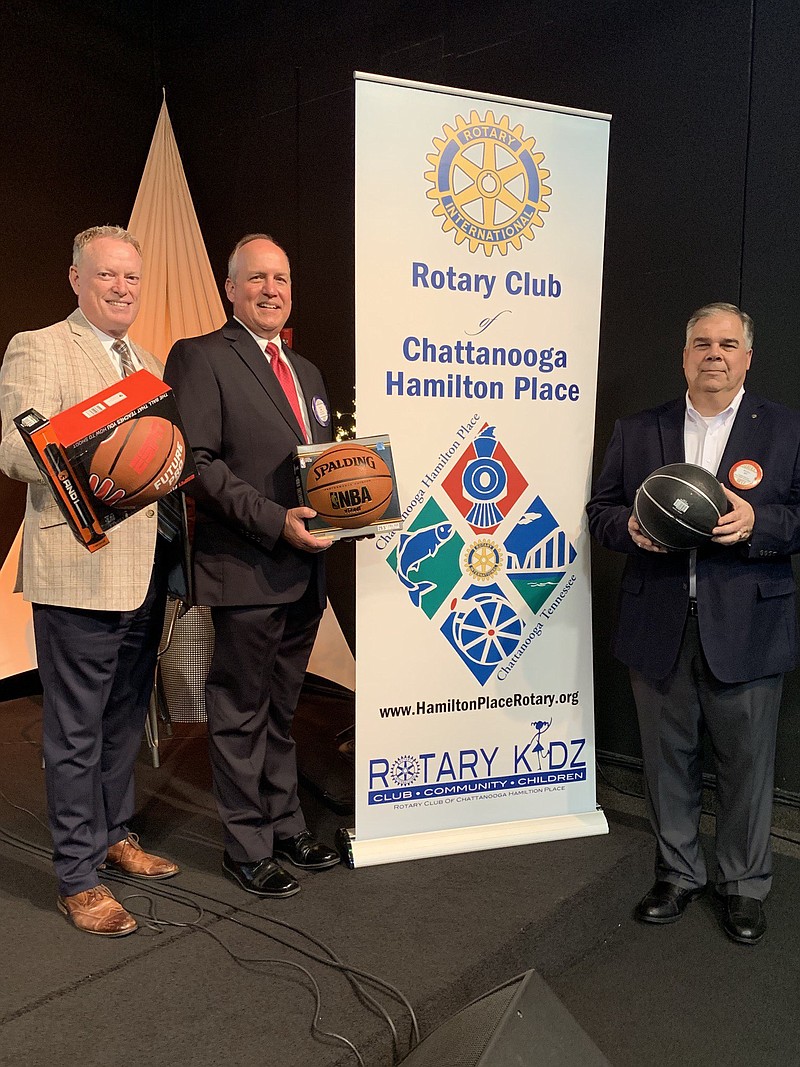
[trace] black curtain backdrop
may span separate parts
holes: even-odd
[[[684,323],[695,306],[716,299],[738,302],[756,318],[756,346],[749,387],[794,406],[800,405],[800,374],[793,349],[800,265],[794,242],[800,221],[795,147],[800,139],[800,7],[792,0],[669,0],[659,7],[636,0],[499,1],[345,0],[334,6],[306,0],[255,6],[238,1],[9,0],[0,11],[1,157],[4,161],[0,349],[16,331],[43,326],[67,314],[75,304],[66,279],[71,237],[88,224],[128,220],[158,113],[163,86],[206,245],[221,285],[230,246],[245,231],[266,229],[286,246],[293,264],[295,344],[324,369],[336,409],[352,409],[354,372],[353,69],[613,113],[596,438],[598,463],[617,417],[683,392],[680,364]],[[622,561],[599,549],[593,559],[597,747],[631,757],[640,753],[627,675],[607,652]],[[777,786],[800,793],[800,677],[788,678],[779,741]],[[331,599],[350,641],[354,628],[352,548],[337,546],[331,557]],[[19,516],[19,497],[0,481],[0,547]],[[385,189],[387,213],[393,210],[393,189]]]

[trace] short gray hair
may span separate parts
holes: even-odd
[[[754,323],[752,318],[732,303],[716,302],[705,305],[694,312],[688,321],[686,328],[686,343],[688,344],[689,336],[697,322],[704,318],[720,313],[730,314],[738,317],[742,324],[745,340],[748,350],[752,349],[754,336]]]
[[[74,266],[78,266],[85,249],[92,241],[101,238],[109,238],[131,244],[142,258],[142,250],[136,237],[124,228],[112,225],[91,227],[77,234],[73,243],[73,255],[72,262]]]
[[[265,233],[250,233],[241,238],[236,244],[230,255],[228,260],[227,275],[228,279],[233,279],[237,266],[238,253],[242,247],[251,242],[257,240],[266,240],[276,245],[286,255],[285,249],[269,234]]]

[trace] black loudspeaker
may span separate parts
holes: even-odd
[[[301,780],[325,805],[339,815],[351,816],[355,808],[354,727],[354,693],[308,674],[294,718],[292,732],[296,745],[298,773]]]
[[[423,1040],[402,1062],[401,1067],[577,1067],[612,1067],[607,1060],[540,976],[531,970],[515,980],[490,992],[462,1009]]]

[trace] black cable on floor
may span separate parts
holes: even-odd
[[[192,899],[188,900],[163,885],[148,885],[148,891],[152,894],[215,916],[273,940],[287,948],[342,973],[352,985],[355,993],[364,1004],[382,1016],[391,1032],[394,1058],[398,1058],[400,1042],[396,1027],[389,1014],[359,982],[359,978],[371,983],[399,1001],[409,1013],[411,1028],[409,1050],[419,1043],[420,1037],[417,1019],[409,1000],[392,984],[371,973],[344,963],[329,946],[309,933],[282,920],[250,911],[196,890],[180,889],[190,898],[196,897],[217,905],[224,910],[204,909]],[[232,916],[227,912],[232,908],[240,913],[283,928],[308,941],[327,954],[328,959]],[[0,827],[0,840],[38,858],[50,859],[49,850]],[[132,878],[121,872],[107,868],[103,873],[111,880],[141,890],[141,880]],[[258,962],[273,962],[296,967],[308,976],[315,990],[315,996],[320,996],[316,981],[305,968],[287,961],[271,959]],[[318,1002],[311,1029],[351,1044],[345,1037],[320,1030],[317,1024],[320,1006]],[[14,803],[0,790],[0,797],[16,809],[25,812],[42,825],[42,821],[30,810]],[[206,931],[203,927],[196,926],[199,919],[190,925],[162,920],[152,920],[162,925],[185,926]],[[351,1046],[362,1064],[358,1049]],[[139,893],[135,895],[149,899],[146,894]],[[225,950],[232,955],[227,946],[220,942]]]
[[[312,1036],[326,1037],[342,1043],[354,1053],[361,1067],[366,1067],[364,1059],[355,1044],[341,1034],[326,1030],[319,1025],[322,1005],[321,991],[316,980],[308,969],[294,962],[273,957],[244,957],[233,952],[215,932],[199,925],[204,916],[204,910],[198,905],[187,904],[186,906],[194,906],[198,913],[197,918],[191,922],[181,922],[158,918],[152,898],[144,893],[126,895],[119,902],[132,914],[138,918],[143,918],[152,928],[171,927],[186,929],[196,933],[202,933],[213,939],[237,965],[242,966],[249,964],[270,964],[298,969],[308,980],[314,992],[315,1002],[315,1011],[311,1025]],[[129,901],[141,898],[148,902],[149,908],[145,913],[139,912],[130,907]],[[245,926],[229,916],[225,916],[230,922]]]
[[[398,1000],[408,1010],[412,1031],[412,1048],[420,1041],[418,1024],[414,1010],[405,995],[392,984],[372,973],[344,963],[329,946],[309,933],[285,921],[258,913],[196,890],[181,889],[180,892],[212,903],[223,909],[234,909],[239,913],[285,929],[310,942],[328,955],[327,959],[248,923],[232,917],[225,911],[219,911],[206,907],[207,912],[268,937],[287,948],[341,972],[347,977],[359,978],[372,983]],[[372,1007],[382,1015],[392,1033],[395,1052],[399,1051],[399,1039],[395,1025],[382,1006],[365,990],[357,986],[356,991]],[[132,878],[119,871],[108,869],[104,873],[113,881],[140,889],[142,884],[141,880]],[[176,895],[169,887],[152,885],[147,890],[177,903],[195,905],[193,900],[187,901]]]
[[[393,1021],[383,1007],[359,984],[356,969],[349,969],[327,945],[300,929],[276,919],[267,919],[272,923],[283,926],[314,944],[328,955],[331,963],[340,967],[359,1000],[372,1011],[382,1016],[391,1032],[393,1052],[396,1059],[399,1054],[400,1039]],[[411,1023],[411,1049],[419,1042],[420,1036],[417,1018],[409,1001],[399,990],[385,982],[385,991],[389,992],[404,1005],[409,1014]],[[14,803],[0,789],[0,797],[12,807],[27,814],[49,832],[49,826],[29,809]],[[34,843],[12,836],[17,847],[23,847],[23,843],[29,847],[25,849],[35,855],[43,854],[50,855]],[[380,985],[383,980],[363,971],[364,977]],[[236,907],[213,897],[203,897],[225,907]],[[114,872],[111,877],[125,883],[125,875],[120,872]],[[241,912],[259,918],[265,917],[245,909],[236,909]],[[330,961],[311,955],[311,957],[327,966]],[[303,952],[300,948],[278,941],[288,947]],[[136,886],[142,885],[138,880],[126,883]],[[36,742],[23,741],[28,745]]]

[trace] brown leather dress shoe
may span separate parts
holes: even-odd
[[[166,858],[147,853],[141,848],[137,834],[128,833],[127,838],[109,847],[105,863],[100,867],[108,865],[133,876],[151,879],[167,879],[179,873],[179,866]]]
[[[114,897],[107,887],[100,885],[74,895],[56,898],[58,908],[76,928],[85,932],[106,937],[120,937],[133,933],[137,928],[136,920]]]

